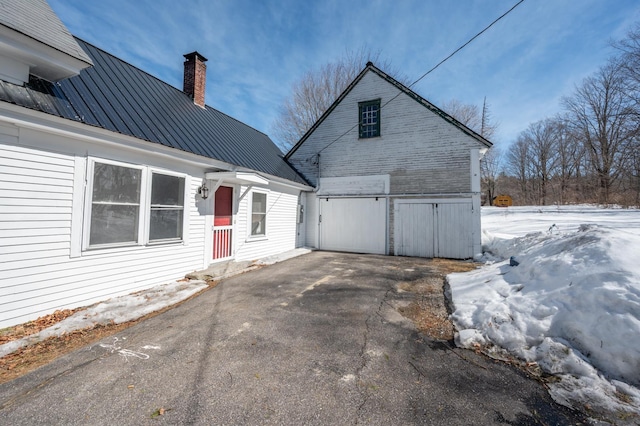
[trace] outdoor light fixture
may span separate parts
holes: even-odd
[[[206,185],[206,183],[203,183],[203,185],[199,187],[198,186],[197,192],[201,197],[203,199],[207,199],[209,195],[209,189]]]

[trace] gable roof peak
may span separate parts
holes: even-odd
[[[370,60],[361,71],[334,102],[311,127],[307,131],[302,137],[286,154],[284,158],[288,160],[317,128],[332,112],[335,108],[363,78],[370,70],[388,83],[396,87],[402,93],[408,96],[424,107],[459,129],[464,133],[477,141],[485,147],[490,148],[493,144],[488,140],[427,100],[415,92],[408,86],[400,82],[374,65]],[[381,107],[383,107],[394,99],[394,97]]]

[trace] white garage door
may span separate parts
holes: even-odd
[[[456,258],[465,259],[473,256],[472,228],[472,205],[471,200],[436,202],[432,200],[396,200],[394,206],[394,254],[404,256]]]
[[[320,214],[320,249],[361,253],[386,254],[387,200],[383,198],[319,198]]]

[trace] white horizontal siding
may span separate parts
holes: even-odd
[[[428,196],[451,197],[468,197],[479,188],[479,177],[477,159],[477,152],[482,145],[457,127],[425,107],[373,72],[368,72],[292,155],[289,161],[316,187],[320,179],[362,176],[368,177],[389,175],[390,203],[397,197]],[[367,139],[358,139],[358,102],[380,99],[382,107],[380,112],[381,136]],[[416,218],[409,218],[407,223],[396,223],[392,207],[389,211],[388,236],[388,253],[394,253],[394,229],[407,235],[421,231]],[[467,236],[471,235],[474,254],[479,250],[480,222],[479,209],[473,208],[470,214],[471,229],[464,228],[465,247],[459,251],[464,253],[459,257],[469,257]],[[307,210],[312,219],[306,226],[308,244],[317,247],[318,211],[309,202]],[[464,229],[457,225],[463,219],[453,217],[444,224],[445,229]],[[455,250],[442,249],[446,255]],[[380,196],[387,193],[380,191]]]
[[[448,122],[403,93],[398,96],[399,90],[372,72],[368,72],[363,78],[299,148],[289,160],[316,186],[320,178],[390,174],[391,194],[451,193],[470,192],[470,148],[479,148],[479,143]],[[381,98],[381,137],[359,140],[357,122],[358,102]]]
[[[297,226],[296,226],[299,191],[272,188],[267,195],[267,213],[266,222],[267,236],[263,239],[253,239],[249,238],[251,192],[242,200],[238,208],[236,230],[237,237],[235,258],[239,261],[252,260],[281,253],[296,248],[296,242]],[[239,192],[243,193],[246,188],[244,186]]]
[[[75,158],[73,154],[54,153],[32,147],[18,146],[19,132],[8,126],[0,126],[0,140],[8,144],[0,144],[0,328],[34,319],[58,309],[79,307],[181,278],[187,273],[203,267],[206,216],[199,211],[195,201],[196,191],[204,170],[197,170],[188,181],[189,203],[184,209],[188,217],[185,244],[162,245],[143,247],[137,246],[84,252],[81,256],[70,258],[73,196],[83,197],[84,193],[74,193]],[[156,166],[151,153],[145,165]],[[46,147],[46,135],[42,134],[42,144]]]

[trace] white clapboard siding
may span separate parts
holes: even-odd
[[[195,200],[196,194],[204,169],[188,180],[189,203],[185,208],[187,226],[184,244],[170,244],[144,247],[139,246],[90,251],[75,257],[70,257],[72,241],[71,237],[73,196],[84,198],[84,192],[74,193],[75,156],[19,145],[19,132],[11,127],[0,127],[0,158],[0,328],[34,319],[58,309],[79,307],[181,278],[187,273],[204,267],[205,233],[206,216],[200,213]],[[149,165],[153,166],[153,156],[149,155]]]
[[[253,239],[249,237],[251,192],[242,200],[239,206],[236,219],[236,228],[235,256],[237,261],[253,260],[293,250],[296,246],[296,220],[299,190],[285,189],[274,185],[267,194],[266,238]],[[245,191],[247,187],[242,187],[240,193]]]
[[[427,197],[450,198],[452,203],[463,202],[469,207],[469,212],[459,217],[458,205],[447,219],[444,210],[438,225],[436,216],[423,217],[429,214],[426,207],[406,207],[397,218],[395,209],[388,210],[388,220],[383,231],[387,232],[387,253],[430,257],[437,256],[468,258],[480,250],[480,208],[473,208],[479,198],[479,151],[484,145],[461,129],[429,109],[374,72],[369,70],[355,85],[293,153],[288,160],[318,189],[319,201],[323,201],[323,183],[330,183],[327,195],[346,196],[387,196],[392,206],[395,200]],[[360,139],[358,133],[358,102],[380,99],[382,107],[380,113],[381,133],[379,137]],[[311,206],[307,211],[315,217],[314,223],[307,224],[307,242],[314,247],[323,247],[322,239],[314,239],[313,229],[318,229],[319,213]],[[372,192],[373,180],[383,176],[389,179],[384,191]],[[320,224],[323,233],[340,235],[340,223],[332,230]],[[340,185],[335,183],[349,182],[350,186],[340,193]],[[437,244],[438,233],[446,235],[441,245]],[[433,226],[441,226],[440,232]]]
[[[289,159],[314,185],[318,185],[318,178],[390,174],[391,194],[453,193],[470,192],[470,149],[479,147],[478,142],[442,118],[403,93],[396,97],[400,90],[370,71],[363,78]],[[381,137],[359,140],[357,122],[358,102],[379,98],[383,106],[381,113]]]

